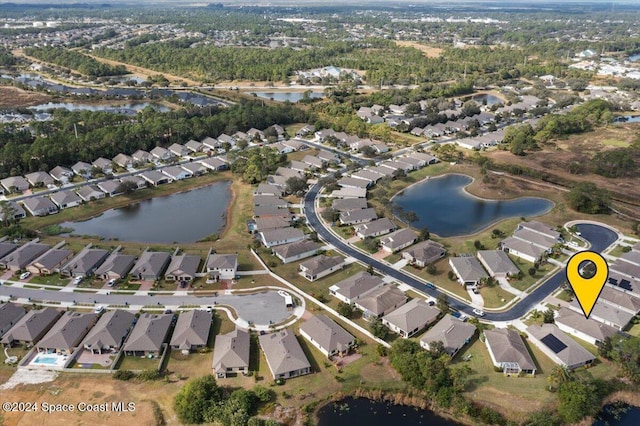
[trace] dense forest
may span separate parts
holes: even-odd
[[[0,47],[0,66],[3,67],[10,67],[16,64],[16,59],[15,57],[10,51],[3,47]]]
[[[99,62],[92,58],[79,52],[61,48],[29,48],[24,51],[28,55],[44,61],[75,70],[82,74],[92,77],[99,77],[121,75],[127,74],[126,68],[120,65],[116,66],[112,66]]]
[[[58,165],[70,166],[79,161],[90,162],[101,156],[111,158],[120,153],[131,154],[139,149],[149,150],[156,146],[174,143],[184,143],[190,139],[202,140],[206,136],[216,137],[223,133],[231,134],[253,128],[264,129],[274,124],[284,125],[294,122],[305,122],[308,118],[307,113],[290,105],[266,106],[254,101],[224,109],[184,110],[162,114],[149,107],[133,118],[105,112],[72,112],[56,109],[53,122],[34,122],[32,126],[36,137],[26,130],[16,130],[6,127],[0,131],[0,178],[41,170],[47,171]],[[78,131],[77,139],[74,133],[74,124]]]

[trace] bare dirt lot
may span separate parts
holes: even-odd
[[[436,58],[440,56],[443,51],[443,49],[411,41],[396,41],[396,45],[403,47],[412,47],[421,51],[427,57],[432,58]]]
[[[588,166],[594,155],[599,152],[629,146],[637,137],[640,126],[632,123],[614,125],[584,134],[574,135],[566,139],[554,141],[544,145],[540,151],[528,153],[524,156],[516,156],[507,151],[496,150],[485,154],[497,163],[519,164],[526,167],[555,175],[564,180],[577,182],[582,181],[594,182],[598,187],[605,188],[613,193],[622,194],[631,199],[640,200],[640,188],[637,184],[637,178],[607,178],[588,172],[581,174],[570,174],[569,165],[574,162]]]
[[[26,91],[21,89],[9,86],[0,86],[0,108],[12,108],[32,106],[48,102],[52,99],[50,96],[44,94]]]

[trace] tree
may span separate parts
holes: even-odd
[[[287,179],[285,183],[286,187],[286,191],[291,194],[298,195],[303,194],[307,186],[306,179],[293,176]]]
[[[0,201],[0,214],[3,226],[6,227],[15,221],[14,217],[15,215],[15,210],[13,206],[9,202],[5,201]]]
[[[551,309],[547,309],[543,314],[543,322],[546,323],[554,323],[554,311]]]
[[[575,423],[581,420],[586,416],[594,414],[599,410],[600,404],[599,392],[595,385],[591,383],[578,381],[565,381],[558,386],[558,399],[559,401],[558,412],[566,423]]]
[[[248,141],[247,141],[244,139],[239,139],[236,143],[237,148],[242,151],[245,150],[248,146]]]
[[[478,250],[480,250],[484,248],[484,247],[480,240],[475,240],[474,243],[474,247]]]
[[[426,270],[430,275],[435,275],[437,271],[436,266],[433,264],[431,263],[427,265]]]
[[[341,301],[336,310],[339,314],[347,318],[351,318],[353,314],[353,306],[349,304]]]
[[[371,323],[369,328],[373,335],[378,338],[383,340],[387,338],[389,333],[389,332],[388,328],[384,325],[380,319],[377,319]]]
[[[441,293],[437,298],[436,305],[441,312],[445,313],[449,311],[449,305],[447,296],[443,293]]]
[[[608,214],[610,211],[610,203],[608,191],[599,188],[592,182],[579,182],[565,195],[568,203],[571,208],[579,212],[591,214]]]
[[[633,383],[638,384],[640,383],[640,338],[633,336],[625,337],[621,335],[613,335],[611,343],[613,347],[610,352],[610,358],[619,365],[625,377],[632,381]]]
[[[363,241],[363,246],[368,252],[373,253],[377,252],[378,250],[378,240],[374,238],[370,237],[366,237]]]
[[[321,215],[324,220],[328,222],[334,222],[338,220],[340,213],[332,208],[333,207],[327,207],[322,211]]]
[[[116,192],[120,192],[124,194],[130,194],[137,190],[138,188],[137,184],[134,181],[128,180],[121,182]]]
[[[571,372],[565,365],[559,365],[554,367],[547,378],[548,382],[549,382],[552,389],[556,389],[559,385],[572,379]]]
[[[178,417],[182,423],[196,424],[205,422],[207,414],[211,407],[222,401],[222,392],[212,375],[207,375],[190,381],[182,388],[178,392],[174,398],[174,409]]]
[[[528,274],[533,277],[536,274],[537,270],[535,267],[532,267],[528,269]]]
[[[422,227],[419,232],[419,238],[418,236],[419,241],[425,241],[430,239],[430,233],[427,227]]]

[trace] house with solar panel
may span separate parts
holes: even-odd
[[[594,362],[595,356],[585,349],[576,341],[563,332],[554,324],[542,324],[540,325],[531,325],[526,330],[529,335],[529,340],[554,362],[571,370],[584,366],[589,366]]]

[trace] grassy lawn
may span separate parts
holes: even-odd
[[[335,226],[331,229],[335,232],[341,237],[345,239],[348,239],[354,236],[354,232],[352,227],[350,226]]]
[[[619,257],[626,252],[624,250],[625,248],[625,246],[620,245],[616,245],[608,254],[614,257]],[[629,248],[627,247],[626,247],[627,249]]]
[[[470,301],[470,297],[466,291],[457,281],[449,279],[447,275],[450,268],[447,260],[446,258],[438,260],[434,265],[436,266],[436,272],[433,276],[427,272],[426,268],[418,269],[411,266],[406,266],[402,269],[432,283],[439,288],[446,290],[460,297],[465,300]]]
[[[365,252],[372,254],[377,252],[378,251],[377,248],[372,251],[373,250],[368,250],[365,246],[365,245],[364,241],[359,241],[353,244],[354,245]]]
[[[512,255],[508,255],[511,259],[524,275],[522,279],[519,280],[514,278],[510,279],[510,284],[515,288],[522,291],[526,291],[528,289],[535,283],[556,268],[555,265],[548,263],[540,267],[536,272],[534,276],[529,275],[528,271],[533,265],[533,264]]]
[[[484,300],[484,307],[489,308],[498,308],[503,306],[509,301],[515,297],[512,293],[507,292],[497,285],[495,285],[490,287],[484,286],[480,288],[480,293]]]
[[[629,326],[627,330],[624,330],[629,334],[633,336],[640,337],[640,323],[636,324],[631,323],[630,328]]]
[[[573,294],[564,290],[561,291],[555,295],[558,299],[568,302],[571,302],[573,299]]]
[[[45,275],[34,275],[29,281],[30,283],[57,286],[63,287],[67,285],[72,280],[67,277],[62,277],[56,273],[57,274]]]
[[[401,253],[394,253],[384,258],[384,260],[392,264],[396,263],[397,262],[402,259],[402,257]]]
[[[119,290],[131,290],[136,291],[140,289],[141,284],[129,283],[131,282],[126,281],[125,282],[118,285],[117,288]]]
[[[454,360],[454,366],[466,364],[474,371],[471,377],[473,384],[466,395],[476,401],[488,404],[488,405],[516,416],[523,415],[530,410],[537,410],[554,403],[556,396],[546,390],[547,382],[546,375],[551,371],[555,364],[538,350],[527,343],[529,350],[537,364],[540,373],[533,377],[507,377],[500,373],[495,371],[485,344],[476,338],[472,344]],[[463,361],[463,356],[471,355],[470,361]]]
[[[145,357],[131,356],[122,356],[116,369],[123,370],[140,370],[157,369],[159,362],[159,358],[155,358],[149,359]]]

